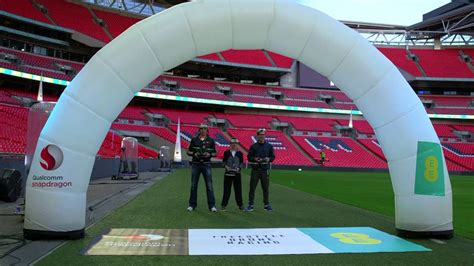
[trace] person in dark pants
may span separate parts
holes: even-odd
[[[326,156],[324,151],[321,151],[320,153],[321,161],[320,159],[321,162],[321,166],[322,164],[323,166],[326,161]]]
[[[224,180],[224,192],[221,204],[221,210],[225,212],[230,196],[231,192],[232,184],[234,185],[234,190],[235,198],[237,205],[240,210],[243,210],[242,190],[241,181],[241,170],[243,162],[243,153],[237,150],[237,143],[239,143],[236,138],[231,138],[230,150],[225,151],[224,154],[223,161],[225,169]]]
[[[270,164],[275,158],[273,147],[270,143],[266,142],[265,137],[266,129],[259,129],[257,132],[257,142],[252,145],[249,150],[248,156],[248,160],[252,166],[250,184],[249,199],[249,203],[247,211],[254,211],[254,200],[255,190],[257,185],[260,179],[263,192],[264,202],[264,209],[268,211],[272,211],[273,210],[270,204],[269,199],[269,176]]]
[[[208,126],[202,123],[199,128],[199,134],[191,139],[190,145],[187,154],[192,157],[192,166],[191,189],[189,201],[188,211],[193,211],[197,206],[197,192],[199,179],[201,172],[205,181],[207,195],[207,201],[209,210],[213,212],[217,212],[215,205],[215,200],[212,181],[211,158],[216,155],[215,142],[212,138],[208,136]]]

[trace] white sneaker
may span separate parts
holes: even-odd
[[[212,207],[211,210],[211,212],[217,212],[217,208],[216,207]]]
[[[190,206],[187,208],[187,211],[191,211],[190,212],[194,210],[194,208]]]

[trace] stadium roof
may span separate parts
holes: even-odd
[[[425,37],[434,38],[439,38],[445,35],[454,33],[466,35],[474,36],[474,0],[453,0],[452,2],[434,10],[428,13],[423,16],[423,21],[414,25],[407,27],[407,31],[422,31],[429,34]]]
[[[452,2],[430,12],[424,15],[424,21],[408,27],[399,25],[350,21],[341,21],[346,25],[362,34],[366,39],[375,45],[384,46],[435,46],[436,42],[443,46],[470,46],[474,45],[474,0],[453,0]],[[190,2],[187,0],[81,0],[84,2],[112,8],[116,8],[124,11],[147,16],[158,13],[169,7],[186,2]]]
[[[186,0],[134,0],[135,2],[149,4],[157,4],[164,7],[168,7],[186,2],[189,2]]]

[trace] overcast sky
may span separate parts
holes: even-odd
[[[391,24],[408,26],[422,21],[422,15],[452,1],[450,0],[294,0],[300,3],[317,9],[339,20],[343,20],[363,22],[369,22],[387,24]]]

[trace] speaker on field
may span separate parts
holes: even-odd
[[[4,169],[0,173],[0,200],[7,202],[13,202],[17,200],[20,195],[22,187],[22,181],[21,174],[18,170],[12,169]]]

